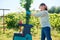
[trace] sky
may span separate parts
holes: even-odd
[[[9,11],[5,11],[5,15],[6,14],[9,12],[19,12],[19,11],[24,9],[20,9],[21,7],[19,3],[20,3],[20,0],[0,0],[0,9],[10,9]],[[41,3],[45,3],[48,7],[49,8],[53,7],[51,6],[56,6],[56,7],[60,6],[60,0],[34,0],[34,1],[31,6],[31,9],[38,9],[38,8],[40,4]],[[3,15],[3,12],[0,10],[0,16]]]

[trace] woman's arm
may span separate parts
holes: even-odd
[[[46,16],[46,12],[38,12],[34,14],[33,13],[30,15],[37,17],[45,17]]]
[[[32,12],[31,16],[39,17],[42,16],[42,13],[38,12],[33,14]]]

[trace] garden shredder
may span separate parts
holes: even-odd
[[[30,8],[31,0],[25,0],[26,2],[24,5],[24,7],[26,11],[26,24],[17,24],[20,26],[24,26],[23,33],[22,34],[20,33],[14,33],[13,40],[32,40],[32,36],[30,32],[30,30],[33,26],[30,24],[29,23],[30,15],[31,13],[29,9]]]

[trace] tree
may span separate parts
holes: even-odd
[[[56,7],[52,7],[49,9],[49,13],[55,13]]]
[[[56,12],[56,13],[60,13],[60,7],[57,7]]]
[[[20,4],[21,6],[27,10],[29,10],[30,6],[33,1],[34,0],[19,0],[21,1]]]
[[[34,0],[19,0],[21,1],[20,4],[24,9],[25,7],[26,13],[26,24],[29,24],[30,15],[31,13],[29,9],[31,4],[33,1]]]

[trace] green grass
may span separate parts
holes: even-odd
[[[15,32],[19,32],[12,29],[6,29],[5,34],[3,34],[3,30],[1,28],[0,31],[0,40],[12,40],[13,38],[14,31]],[[34,33],[33,31],[32,36],[33,40],[40,40],[41,35],[40,37],[41,34],[41,30],[39,28],[38,31],[34,30],[37,32]],[[60,32],[59,34],[56,30],[52,30],[51,35],[52,33],[52,39],[55,40],[60,40]]]

